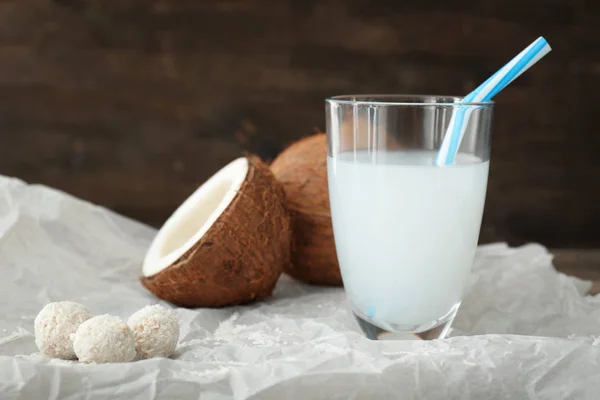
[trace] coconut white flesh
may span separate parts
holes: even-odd
[[[246,178],[249,166],[247,158],[243,157],[233,161],[220,170],[196,190],[191,196],[187,198],[167,220],[154,239],[146,255],[143,265],[143,275],[147,277],[152,276],[170,266],[203,237],[235,197]]]

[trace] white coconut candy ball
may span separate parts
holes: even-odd
[[[42,354],[48,357],[72,360],[76,358],[71,337],[76,331],[81,323],[93,317],[89,310],[84,306],[78,303],[69,301],[61,301],[47,304],[36,317],[34,322],[35,340],[37,346]]]
[[[160,305],[147,306],[138,311],[129,318],[128,324],[134,334],[136,342],[137,359],[143,359],[155,357],[168,357],[172,355],[175,350],[179,337],[179,324],[177,318],[173,312],[166,308]]]
[[[134,360],[136,355],[135,346],[135,340],[133,334],[126,323],[116,316],[106,314],[91,318],[80,325],[75,334],[73,342],[74,350],[80,362],[89,363],[107,363],[128,362]]]

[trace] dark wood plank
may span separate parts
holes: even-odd
[[[600,243],[599,135],[597,131],[596,95],[600,90],[600,3],[582,0],[476,1],[439,0],[423,1],[250,0],[204,1],[186,0],[0,0],[0,172],[61,189],[158,227],[195,187],[231,159],[248,150],[270,160],[289,142],[324,126],[323,98],[332,94],[378,92],[465,94],[532,40],[544,34],[555,50],[497,97],[488,201],[481,238],[482,242],[505,240],[514,245],[533,240],[552,247],[597,247]]]
[[[566,249],[553,250],[554,258],[553,262],[557,270],[562,272],[568,275],[575,276],[579,278],[592,281],[593,284],[589,294],[596,294],[600,293],[600,250]]]
[[[568,249],[561,249],[557,250],[553,250],[555,268],[560,271],[570,275],[576,276],[588,280],[600,280],[600,250]]]

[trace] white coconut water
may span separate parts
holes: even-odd
[[[433,165],[436,153],[426,151],[362,152],[339,153],[335,158],[328,157],[328,173],[331,208],[336,246],[346,292],[356,312],[382,327],[407,327],[427,325],[446,315],[458,306],[472,263],[478,239],[484,205],[489,164],[472,155],[458,154],[455,165],[441,167]]]

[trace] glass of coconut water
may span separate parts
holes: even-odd
[[[352,309],[362,329],[369,338],[441,338],[445,336],[459,307],[478,241],[487,186],[493,102],[465,103],[459,97],[412,95],[366,95],[362,96],[336,96],[326,100],[328,147],[328,173],[330,200],[335,242],[345,289]],[[464,134],[452,163],[438,165],[435,160],[452,117],[458,107],[468,110],[470,117],[463,128]]]

